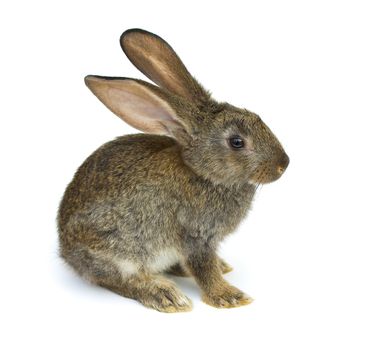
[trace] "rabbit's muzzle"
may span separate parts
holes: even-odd
[[[286,153],[283,151],[275,160],[271,160],[265,161],[259,164],[256,169],[253,173],[249,181],[256,184],[266,184],[275,181],[280,178],[285,171],[289,164],[289,158]]]

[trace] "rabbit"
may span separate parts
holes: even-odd
[[[233,269],[216,254],[219,243],[236,228],[248,212],[258,185],[276,181],[285,171],[290,160],[278,140],[257,114],[230,104],[217,102],[188,71],[171,46],[159,36],[141,29],[129,29],[120,36],[121,47],[131,62],[156,85],[138,79],[89,75],[85,77],[85,84],[103,104],[124,121],[144,133],[119,137],[101,146],[85,160],[66,189],[60,204],[57,218],[60,256],[81,276],[94,284],[141,303],[145,306],[163,312],[178,312],[192,310],[192,302],[168,277],[167,273],[182,276],[192,276],[200,287],[203,302],[218,308],[231,308],[249,304],[254,299],[229,283],[221,275]]]

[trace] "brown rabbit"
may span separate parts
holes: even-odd
[[[137,79],[88,76],[84,80],[94,94],[113,112],[130,125],[146,133],[120,137],[101,146],[81,165],[65,192],[59,208],[58,221],[61,257],[86,279],[126,297],[135,299],[148,307],[165,312],[189,311],[192,307],[191,302],[171,281],[164,277],[163,272],[193,276],[201,288],[203,301],[218,308],[238,307],[252,302],[251,298],[227,282],[221,274],[232,270],[216,253],[219,242],[234,230],[248,212],[257,186],[278,179],[286,169],[289,159],[278,140],[257,115],[247,110],[214,101],[209,94],[189,73],[172,48],[160,37],[141,29],[132,29],[123,33],[120,40],[121,46],[131,62],[158,86]]]

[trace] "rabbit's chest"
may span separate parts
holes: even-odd
[[[221,191],[217,189],[203,193],[193,197],[189,203],[178,212],[178,216],[181,226],[185,227],[187,233],[194,237],[209,239],[209,237],[214,237],[215,240],[219,240],[228,234],[234,231],[239,224],[246,215],[251,206],[254,193],[254,189],[252,185],[247,185],[247,187],[236,190]]]

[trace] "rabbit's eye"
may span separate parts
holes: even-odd
[[[242,148],[244,147],[244,143],[243,139],[239,136],[232,136],[231,138],[230,136],[229,142],[232,148],[236,148],[237,149]]]

